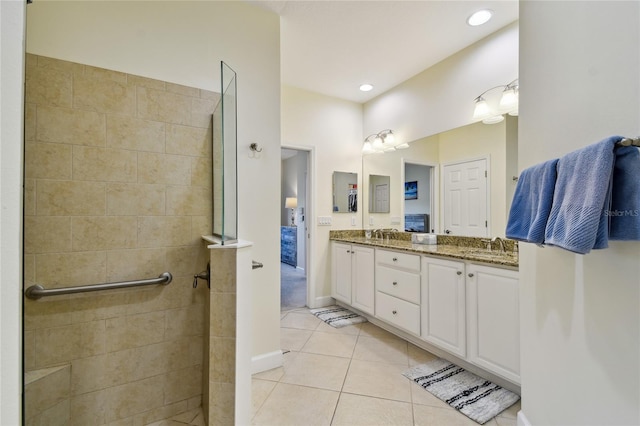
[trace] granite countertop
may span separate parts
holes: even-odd
[[[330,240],[345,242],[363,245],[404,251],[419,254],[477,262],[506,267],[518,268],[518,255],[514,249],[517,242],[510,240],[505,240],[506,251],[502,252],[496,247],[489,251],[480,238],[443,236],[438,235],[438,244],[432,245],[413,244],[410,239],[410,233],[399,232],[393,233],[396,238],[383,239],[365,238],[363,231],[330,231]]]

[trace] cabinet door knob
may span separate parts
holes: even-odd
[[[393,315],[396,315],[397,313],[396,309],[395,311],[394,309],[392,312]]]
[[[392,261],[393,260],[395,262],[397,262],[398,258],[397,260],[397,257],[393,257]]]
[[[457,275],[462,275],[462,271],[457,271]]]
[[[474,275],[473,273],[469,273],[468,275],[471,279]]]
[[[398,284],[395,280],[392,284],[393,286],[397,286]]]

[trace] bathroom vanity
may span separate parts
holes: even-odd
[[[488,376],[502,385],[517,391],[520,383],[519,346],[519,297],[517,247],[516,242],[506,240],[504,251],[496,244],[488,251],[486,240],[466,237],[439,237],[438,245],[420,245],[411,243],[410,234],[399,232],[388,239],[365,238],[362,231],[331,231],[332,295],[340,305],[344,305],[365,316],[373,323],[439,356],[449,359],[478,374]]]

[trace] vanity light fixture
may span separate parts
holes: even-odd
[[[486,124],[493,124],[498,123],[504,120],[504,113],[514,116],[518,116],[518,94],[519,88],[518,79],[516,79],[506,85],[495,86],[485,91],[474,99],[475,105],[473,116],[473,121],[481,121]],[[491,108],[484,97],[484,95],[493,90],[498,88],[503,89],[500,101],[496,109]]]
[[[373,89],[373,85],[366,83],[361,85],[360,85],[359,89],[364,92],[367,92],[372,90]]]
[[[397,149],[404,149],[410,146],[406,143],[398,142],[391,129],[385,129],[375,134],[369,135],[364,141],[362,152],[364,154],[375,154],[394,151]]]
[[[478,26],[484,24],[490,20],[493,14],[493,10],[485,9],[483,10],[479,10],[475,12],[467,18],[467,24],[471,26]]]

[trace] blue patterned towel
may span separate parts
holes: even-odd
[[[636,241],[640,240],[640,150],[635,147],[621,147],[616,149],[616,154],[614,172],[612,186],[612,196],[611,209],[605,212],[609,217],[610,221],[609,234],[609,240],[631,240]]]
[[[506,237],[521,241],[539,244],[544,242],[545,230],[551,209],[557,174],[556,170],[558,159],[554,159],[531,167],[522,171],[518,180],[510,210],[506,231]]]
[[[633,147],[615,148],[615,144],[623,138],[619,136],[614,136],[568,154],[558,160],[558,172],[552,207],[545,233],[545,243],[563,248],[581,254],[587,253],[592,249],[608,248],[609,230],[609,221],[615,208],[625,212],[629,203],[618,197],[629,189],[636,192],[629,196],[635,200],[640,195],[631,183],[638,179],[637,168],[632,179],[623,179],[618,171],[614,178],[614,166],[617,154],[621,157],[620,167],[633,167],[633,156],[626,154],[638,149]],[[622,188],[616,188],[616,201],[612,201],[612,189],[614,185]],[[626,235],[626,231],[616,231],[617,240]]]

